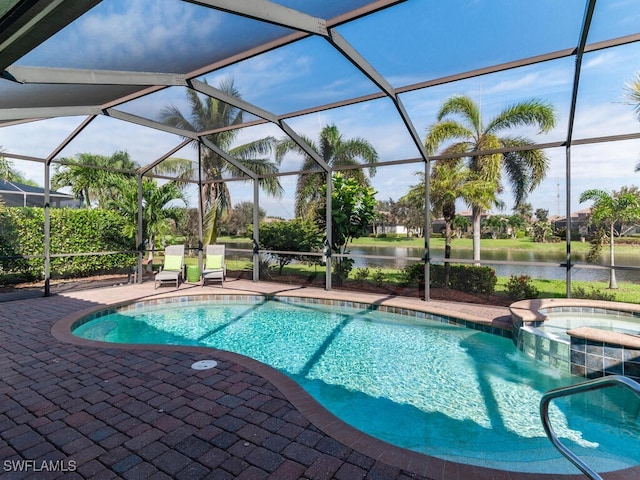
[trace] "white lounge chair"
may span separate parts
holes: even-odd
[[[207,281],[219,281],[223,287],[226,276],[225,249],[225,245],[217,245],[207,245],[205,263],[202,273],[202,286],[204,286]]]
[[[178,288],[181,280],[184,280],[184,245],[174,245],[165,247],[165,255],[163,265],[155,277],[154,288],[156,288],[164,282],[176,282],[176,288]]]

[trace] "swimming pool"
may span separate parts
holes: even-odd
[[[371,435],[399,446],[451,461],[513,471],[548,473],[573,473],[577,471],[549,444],[539,419],[538,406],[543,391],[580,380],[529,360],[516,350],[509,339],[416,316],[396,315],[369,308],[349,308],[248,299],[241,302],[234,301],[147,306],[118,311],[85,322],[74,330],[75,335],[96,340],[124,343],[174,344],[208,346],[244,354],[270,365],[294,379],[317,400],[342,420]],[[627,418],[622,432],[618,430],[617,410],[610,407],[626,400],[603,395],[599,392],[582,400],[555,401],[552,410],[553,425],[563,440],[601,472],[622,469],[640,463],[636,439],[640,432],[636,417]]]

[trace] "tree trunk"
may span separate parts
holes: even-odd
[[[480,256],[481,219],[482,211],[480,208],[475,207],[472,209],[473,223],[473,261],[479,262],[475,264],[478,266],[481,259]]]
[[[152,273],[153,271],[154,251],[154,243],[150,242],[149,245],[149,250],[147,259],[146,272],[148,273]]]
[[[610,280],[609,289],[616,289],[618,288],[617,284],[615,271],[614,266],[614,227],[612,222],[610,229],[610,263],[611,267],[610,274]]]
[[[445,251],[444,258],[445,256],[444,273],[444,287],[445,289],[449,288],[450,278],[450,262],[447,260],[451,258],[451,250],[452,232],[451,223],[446,221],[445,226]]]

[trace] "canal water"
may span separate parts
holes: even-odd
[[[560,254],[549,252],[501,249],[482,251],[482,262],[500,261],[545,263],[549,265],[526,265],[486,264],[496,270],[496,275],[502,277],[527,275],[533,278],[555,280],[566,280],[566,268],[559,265],[566,261],[564,253]],[[425,251],[421,248],[405,247],[377,246],[352,246],[349,250],[354,260],[354,268],[394,268],[401,269],[415,261],[408,258],[422,258]],[[574,267],[572,271],[572,279],[579,281],[609,281],[609,270],[605,269]],[[640,267],[640,250],[638,253],[626,254],[617,253],[615,261],[617,266],[627,266]],[[640,270],[633,271],[616,269],[616,277],[619,282],[640,283]],[[473,249],[463,249],[454,247],[452,251],[452,259],[473,259]],[[572,254],[573,263],[587,264],[586,254]],[[441,259],[445,256],[442,250],[435,249],[431,252],[433,260]],[[601,260],[601,265],[608,265],[608,249],[604,248]],[[357,258],[357,255],[367,255],[387,257],[393,257],[388,259]],[[231,248],[248,248],[246,244],[238,244],[226,243]],[[241,256],[246,259],[246,254]]]

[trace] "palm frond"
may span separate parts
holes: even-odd
[[[425,147],[429,155],[433,155],[445,141],[461,140],[460,144],[468,145],[475,137],[474,132],[458,122],[453,120],[449,120],[445,121],[441,121],[430,126],[425,140]]]
[[[288,137],[276,141],[275,148],[275,157],[277,162],[280,163],[286,154],[290,152],[299,154],[304,157],[309,157],[304,149],[290,138]],[[300,136],[301,140],[305,142],[313,151],[318,152],[319,150],[314,141],[305,136]],[[314,165],[317,162],[313,161]]]
[[[626,96],[631,102],[636,116],[640,121],[640,73],[638,73],[633,81],[626,84]],[[636,171],[640,170],[640,162],[636,167]]]
[[[544,179],[549,169],[549,160],[545,152],[541,150],[525,150],[521,151],[509,152],[504,154],[504,164],[507,175],[511,184],[514,189],[514,196],[516,207],[526,200],[527,195],[537,188]],[[503,145],[507,147],[517,147],[529,145],[531,144],[530,140],[522,137],[509,137],[501,139]]]
[[[197,131],[197,128],[192,125],[183,115],[179,109],[179,108],[173,105],[167,105],[161,112],[161,121],[166,125],[185,130],[193,131]]]
[[[447,116],[456,115],[460,116],[463,122],[467,124],[467,129],[480,133],[482,129],[481,124],[480,110],[474,101],[470,97],[462,95],[454,95],[446,100],[439,111],[437,117],[438,122],[443,121]]]
[[[176,181],[183,185],[185,180],[193,179],[196,171],[196,165],[190,160],[177,157],[171,157],[164,160],[153,169],[154,173],[161,175],[168,175],[176,177]]]
[[[239,157],[248,158],[265,155],[269,155],[273,150],[275,142],[275,138],[271,136],[268,136],[233,148],[229,150],[229,154],[234,157]]]
[[[548,132],[555,127],[555,115],[554,108],[548,103],[535,99],[531,99],[510,106],[498,114],[486,127],[485,133],[496,133],[499,131],[516,127],[531,126],[538,126],[540,133]]]

